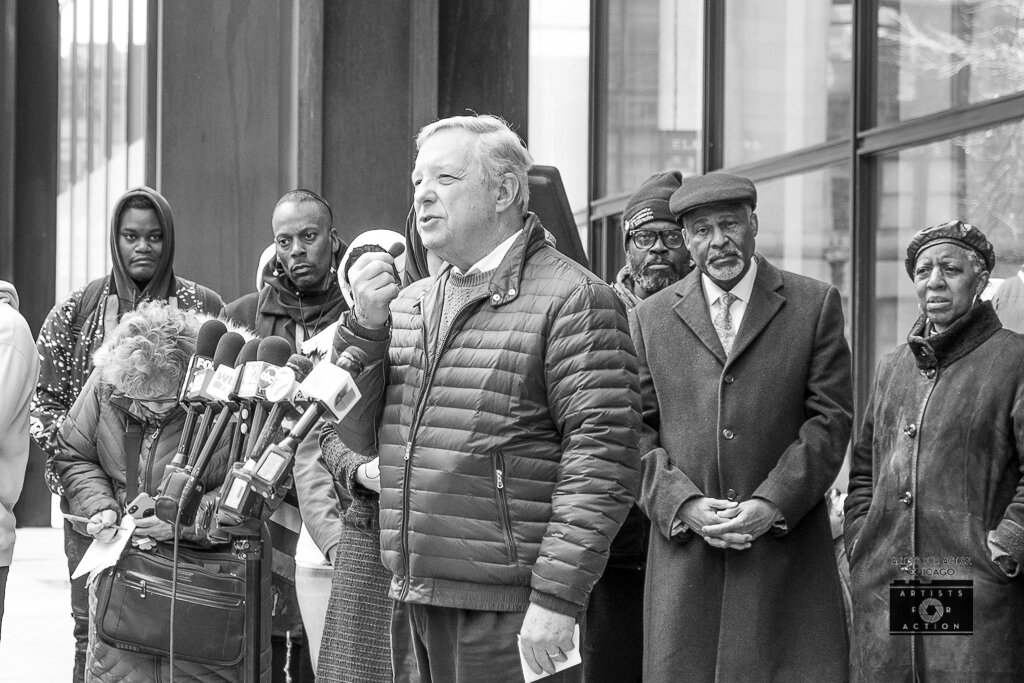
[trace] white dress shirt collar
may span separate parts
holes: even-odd
[[[491,271],[496,269],[512,246],[516,239],[524,230],[520,229],[496,247],[484,257],[474,264],[463,274],[459,268],[453,265],[452,269],[456,274],[468,276],[477,273],[482,273]]]

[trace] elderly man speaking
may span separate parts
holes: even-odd
[[[392,642],[396,681],[522,681],[520,655],[535,672],[550,671],[574,648],[573,627],[606,563],[609,546],[632,503],[639,465],[635,439],[640,424],[636,360],[621,304],[608,286],[553,248],[536,216],[527,212],[529,152],[502,120],[488,115],[443,119],[422,129],[417,139],[418,154],[412,175],[417,230],[425,247],[449,263],[434,277],[418,281],[399,293],[389,254],[363,254],[350,271],[355,303],[339,325],[336,351],[358,345],[384,368],[371,366],[359,376],[364,398],[341,427],[342,440],[359,453],[380,449],[382,558],[394,574]],[[579,680],[579,667],[572,667],[550,680]]]
[[[643,466],[641,505],[652,521],[645,599],[644,681],[842,681],[847,675],[847,650],[842,598],[824,496],[842,464],[851,426],[852,397],[849,350],[844,335],[839,291],[824,283],[777,269],[754,249],[758,228],[755,186],[747,178],[718,173],[683,180],[670,199],[670,208],[683,222],[685,240],[698,269],[676,284],[646,299],[629,314],[640,365],[644,429],[641,439]]]

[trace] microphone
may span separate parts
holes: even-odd
[[[216,411],[209,405],[217,402],[226,384],[234,385],[234,362],[245,343],[244,337],[235,332],[228,332],[219,340],[213,360],[213,370],[208,370],[205,382],[201,385],[191,387],[187,399],[207,406],[196,432],[192,446],[188,454],[187,466],[193,465],[210,430]]]
[[[222,360],[218,365],[206,391],[213,400],[204,415],[204,420],[215,412],[213,402],[221,407],[207,434],[200,433],[204,440],[196,443],[199,451],[195,459],[191,459],[185,470],[189,475],[183,488],[178,507],[178,517],[184,525],[192,525],[205,487],[200,478],[222,438],[234,411],[238,406],[235,393],[242,367],[236,367],[235,363],[245,340],[236,333],[230,332],[221,339],[215,361]]]
[[[156,514],[159,519],[173,524],[181,501],[187,492],[186,486],[195,487],[195,481],[198,475],[193,476],[194,466],[203,449],[203,445],[208,442],[208,435],[215,411],[211,404],[217,402],[222,388],[227,383],[233,389],[235,381],[233,365],[246,340],[236,332],[228,332],[219,338],[213,358],[213,364],[216,370],[205,369],[206,379],[200,383],[198,375],[188,393],[187,400],[207,405],[195,434],[186,466],[166,474],[159,488],[156,503]],[[191,520],[182,519],[185,524],[191,524]]]
[[[284,338],[273,336],[264,339],[255,339],[246,343],[236,362],[236,367],[242,367],[235,392],[239,405],[238,417],[233,432],[229,462],[236,462],[243,452],[245,442],[248,440],[257,416],[260,423],[265,415],[265,408],[259,390],[259,377],[270,368],[283,365],[288,356],[290,345]]]
[[[285,419],[294,413],[292,399],[296,392],[296,385],[304,381],[313,369],[314,365],[312,360],[300,354],[294,354],[288,358],[287,367],[292,370],[293,376],[289,377],[286,373],[280,373],[273,383],[267,386],[264,394],[271,404],[270,414],[257,437],[255,429],[251,432],[254,436],[252,442],[246,446],[246,459],[258,457],[277,436]]]
[[[368,359],[364,351],[355,347],[348,347],[334,364],[323,362],[317,365],[299,387],[293,402],[301,401],[304,397],[312,402],[283,440],[264,449],[258,459],[249,459],[243,464],[234,465],[223,486],[217,509],[217,520],[222,526],[237,525],[256,514],[276,507],[290,488],[289,478],[296,450],[300,442],[305,439],[321,417],[330,412],[337,420],[344,416],[361,395],[354,381],[363,370]],[[275,403],[275,409],[286,402]]]
[[[340,420],[361,396],[354,380],[360,375],[369,359],[363,350],[353,346],[346,349],[333,364],[320,363],[300,386],[296,399],[308,396],[314,400],[289,432],[286,438],[263,452],[256,466],[255,474],[266,481],[280,481],[282,473],[289,467],[299,444],[309,433],[322,416],[330,412],[334,418]]]
[[[198,332],[196,350],[195,354],[190,358],[179,393],[179,402],[186,406],[186,415],[182,433],[177,450],[171,461],[165,469],[165,473],[184,467],[201,405],[186,400],[189,389],[195,380],[197,374],[213,368],[213,357],[220,339],[227,333],[225,322],[215,319],[205,321]]]

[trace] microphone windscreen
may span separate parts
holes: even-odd
[[[312,360],[300,354],[293,354],[288,358],[287,365],[295,372],[295,382],[301,382],[307,377],[314,367]]]
[[[291,352],[292,348],[289,342],[280,336],[270,336],[260,341],[256,359],[274,366],[283,366],[287,361]]]
[[[213,357],[214,367],[217,368],[223,365],[229,367],[234,367],[235,361],[245,342],[244,338],[239,334],[235,332],[228,332],[221,337],[218,343]]]
[[[212,319],[205,322],[201,327],[197,336],[197,340],[196,355],[205,358],[212,358],[216,351],[220,339],[226,334],[227,330],[225,323],[217,319]]]
[[[235,361],[235,367],[238,367],[250,362],[257,360],[257,350],[260,343],[260,339],[253,339],[248,341],[244,344]]]

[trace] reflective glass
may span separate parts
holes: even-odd
[[[880,3],[878,17],[878,124],[890,123],[983,101],[1024,90],[1024,4],[1016,0],[910,0],[886,0]]]
[[[654,172],[678,168],[685,175],[693,175],[700,171],[701,161],[703,63],[703,0],[610,0],[608,4],[608,84],[604,99],[607,109],[605,196],[632,192]]]
[[[1017,122],[898,152],[881,158],[881,199],[877,215],[875,286],[876,290],[874,355],[876,359],[902,342],[919,314],[914,286],[904,267],[907,246],[913,234],[919,230],[956,218],[977,226],[993,244],[997,259],[992,275],[994,286],[1005,277],[1013,277],[1024,259],[1024,196],[1019,189],[1024,183],[1024,124]]]
[[[585,213],[587,201],[588,163],[588,135],[590,24],[590,0],[561,0],[554,2],[530,0],[528,146],[537,164],[556,166],[559,170],[572,211]]]
[[[65,0],[60,3],[60,78],[58,87],[59,141],[56,243],[56,293],[58,298],[110,270],[108,235],[111,208],[128,187],[145,184],[144,154],[146,17],[146,0]]]
[[[810,1],[802,0],[731,0],[726,3],[726,23],[723,151],[725,167],[743,164],[849,136],[851,124],[852,70],[852,12],[849,0]]]
[[[779,268],[814,278],[835,285],[842,296],[847,340],[851,339],[851,309],[852,279],[849,174],[847,166],[833,166],[814,171],[757,183],[758,205],[756,211],[758,218],[757,252]]]

